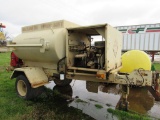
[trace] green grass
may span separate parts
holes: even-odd
[[[81,103],[79,102],[84,103],[88,103],[85,101],[80,99],[76,99],[76,101],[74,102]]]
[[[8,53],[0,53],[0,66],[3,67],[1,66],[5,67],[3,66],[8,66],[10,62],[10,52],[6,52]]]
[[[160,63],[153,63],[153,65],[156,71],[160,71]]]
[[[87,115],[83,114],[81,110],[76,109],[72,107],[68,107],[68,105],[67,101],[60,96],[57,95],[57,93],[53,93],[53,91],[48,89],[45,89],[44,93],[39,97],[31,101],[27,101],[22,99],[17,96],[15,88],[15,80],[10,80],[10,78],[9,78],[12,72],[8,72],[4,69],[8,66],[9,66],[10,60],[10,53],[0,53],[0,120],[54,120],[52,119],[57,120],[82,120],[82,119],[86,120],[90,120],[94,119],[92,118]]]
[[[24,100],[18,98],[15,91],[15,86],[14,88],[15,81],[10,79],[11,72],[6,72],[6,67],[9,66],[10,59],[10,52],[8,53],[0,53],[0,118],[1,120],[10,119],[14,119],[13,116],[15,116],[15,119],[19,119],[20,116],[24,114],[29,113],[30,110],[31,112],[31,107],[26,107],[26,105],[27,101],[24,102]]]
[[[6,73],[7,72],[1,72],[0,75],[0,87],[1,85],[0,90],[0,115],[1,113],[0,118],[2,120],[8,119],[12,119],[12,117],[16,115],[19,119],[19,116],[27,113],[30,111],[31,111],[31,107],[26,107],[26,105],[27,101],[24,102],[23,100],[18,98],[15,91],[14,84],[14,80],[9,80],[9,75],[11,74],[10,72]]]
[[[128,112],[116,110],[114,110],[110,108],[106,110],[109,111],[107,112],[114,114],[112,115],[116,115],[119,119],[120,120],[151,120],[151,119],[145,116],[142,116],[137,114],[133,114]]]
[[[99,109],[103,108],[103,106],[98,104],[95,104],[95,106],[98,110]]]

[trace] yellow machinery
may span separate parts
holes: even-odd
[[[3,28],[5,28],[5,24],[4,26],[1,22],[0,25],[0,46],[5,46],[6,44],[5,39],[6,41],[6,38],[3,32]]]
[[[5,40],[5,36],[2,29],[5,28],[5,25],[2,25],[2,23],[0,23],[0,40]]]
[[[5,37],[3,33],[4,32],[0,32],[0,40],[5,40]]]

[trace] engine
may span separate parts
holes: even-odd
[[[88,46],[83,42],[82,41],[79,45],[75,46],[72,46],[70,47],[70,51],[78,52],[77,53],[75,56],[74,61],[74,66],[77,67],[91,68],[94,69],[104,69],[105,57],[105,41],[96,41],[94,45],[95,46]]]

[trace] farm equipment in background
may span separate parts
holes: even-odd
[[[6,38],[3,32],[3,28],[6,28],[6,26],[1,23],[0,24],[0,46],[6,46],[6,40],[5,42]]]

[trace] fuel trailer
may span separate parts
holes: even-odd
[[[11,79],[16,78],[16,85],[15,85],[18,95],[22,98],[27,99],[31,99],[39,95],[41,87],[49,83],[50,79],[54,81],[56,85],[63,86],[70,84],[72,80],[82,80],[94,82],[113,83],[122,85],[122,93],[123,97],[122,102],[120,108],[124,104],[127,108],[127,96],[129,93],[129,86],[136,86],[141,87],[146,86],[152,88],[159,101],[159,85],[160,83],[159,78],[159,74],[151,71],[151,61],[147,62],[147,67],[140,64],[145,62],[149,59],[148,57],[143,61],[137,62],[138,66],[127,63],[133,66],[132,71],[127,71],[128,66],[121,73],[121,69],[124,67],[121,56],[122,44],[122,33],[108,24],[103,24],[87,26],[80,26],[74,23],[68,22],[70,21],[61,20],[59,21],[49,22],[30,26],[22,27],[22,34],[18,35],[12,42],[8,43],[7,47],[12,47],[14,54],[24,63],[15,68],[11,76]],[[136,50],[138,51],[133,51],[138,55],[140,52],[140,56],[146,56],[144,52]],[[94,42],[94,37],[99,35],[102,39]],[[126,56],[132,56],[132,53],[126,53]]]

